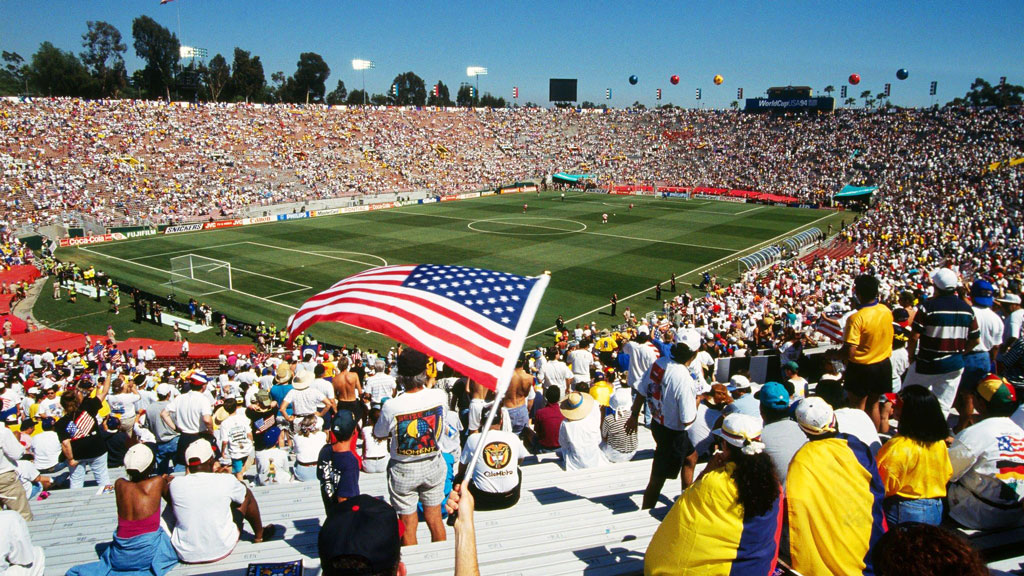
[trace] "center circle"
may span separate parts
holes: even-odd
[[[571,234],[585,231],[588,227],[584,223],[568,219],[556,218],[521,216],[511,216],[477,220],[468,223],[466,227],[476,232],[500,235],[525,236],[549,236]],[[550,224],[544,224],[544,222],[566,222],[575,225],[575,229],[563,229]],[[487,229],[490,222],[492,229]]]

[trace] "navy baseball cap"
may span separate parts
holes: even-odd
[[[354,415],[350,410],[344,409],[340,409],[333,419],[331,426],[331,430],[336,440],[344,440],[350,438],[356,428],[357,423]]]
[[[986,280],[978,279],[973,282],[970,292],[971,298],[974,303],[980,306],[992,306],[994,302],[994,298],[995,290],[993,285]]]
[[[320,529],[318,539],[318,553],[323,574],[330,576],[335,572],[330,568],[332,563],[338,557],[355,557],[364,559],[375,573],[389,573],[394,570],[400,559],[401,547],[400,527],[396,511],[386,502],[365,494],[346,500],[337,504]]]

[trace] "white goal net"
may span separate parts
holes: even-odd
[[[168,284],[174,289],[193,295],[203,295],[233,289],[231,263],[189,253],[184,255],[174,257],[170,259],[170,280]]]

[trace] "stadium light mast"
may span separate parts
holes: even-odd
[[[366,105],[367,101],[367,95],[365,85],[365,70],[375,68],[375,63],[372,61],[360,59],[352,59],[352,65],[353,69],[362,73],[362,88],[364,101],[363,104]]]
[[[475,77],[476,81],[476,88],[477,98],[480,94],[479,87],[479,76],[488,74],[488,71],[486,67],[474,66],[469,66],[466,70],[467,76],[471,77]]]

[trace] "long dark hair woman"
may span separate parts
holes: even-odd
[[[939,525],[942,519],[946,487],[953,473],[946,442],[951,434],[937,397],[924,386],[908,386],[900,392],[897,406],[898,434],[881,448],[877,456],[879,473],[885,489],[883,506],[888,524],[892,526],[910,522]]]
[[[162,576],[178,565],[178,558],[167,532],[160,527],[161,500],[168,487],[168,481],[165,476],[154,475],[156,463],[153,451],[144,444],[136,444],[127,451],[124,458],[125,470],[128,478],[117,479],[114,486],[118,518],[118,525],[111,544],[100,556],[99,561],[74,567],[66,573],[70,576],[106,576],[112,572],[112,567],[116,566],[118,571],[134,571],[151,573],[157,576]]]
[[[759,418],[734,412],[725,418],[721,429],[713,431],[719,438],[720,452],[715,455],[700,478],[686,490],[673,506],[653,537],[646,554],[644,571],[647,576],[722,573],[767,575],[772,573],[777,563],[782,514],[781,486],[761,439],[762,423]]]

